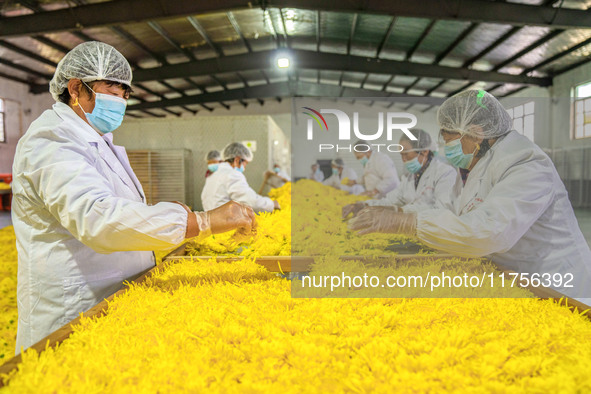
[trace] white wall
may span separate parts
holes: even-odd
[[[51,107],[54,101],[49,93],[37,95],[33,95],[29,93],[29,88],[27,85],[2,78],[0,78],[0,98],[5,99],[6,111],[5,115],[6,117],[5,127],[6,137],[6,143],[0,143],[0,173],[11,173],[16,145],[19,139],[27,130],[31,122],[37,118],[43,111]]]
[[[553,148],[591,147],[591,138],[588,138],[575,140],[571,138],[571,90],[575,85],[591,81],[591,64],[586,64],[557,77],[553,81],[554,84],[552,88],[553,94],[553,119],[552,124],[554,129],[553,138]]]
[[[543,148],[552,149],[591,147],[591,138],[575,140],[571,138],[572,133],[571,114],[572,106],[571,89],[576,85],[591,81],[591,64],[587,64],[553,78],[553,86],[548,88],[534,87],[522,90],[510,98],[500,100],[507,107],[522,104],[532,98],[536,98],[535,121],[535,143]]]
[[[551,149],[553,145],[553,139],[555,135],[554,128],[552,122],[556,108],[552,106],[551,89],[539,87],[533,87],[525,89],[510,97],[499,99],[504,107],[508,109],[533,101],[535,103],[534,122],[534,142],[543,149]]]

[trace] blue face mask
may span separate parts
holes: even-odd
[[[208,169],[212,172],[218,171],[217,170],[219,166],[220,165],[216,163],[214,164],[210,164],[208,165]]]
[[[276,167],[274,167],[274,171],[275,173],[279,173],[280,172],[280,168]]]
[[[239,167],[236,167],[235,169],[240,172],[243,173],[245,169],[244,165],[243,164]]]
[[[422,164],[418,161],[418,157],[415,157],[415,158],[405,162],[404,164],[406,168],[411,174],[415,174],[416,173],[422,168]]]
[[[95,95],[95,105],[92,113],[86,113],[79,103],[78,104],[84,113],[88,121],[93,128],[102,134],[110,133],[120,126],[124,117],[127,104],[126,100],[122,98],[107,94],[97,93],[85,84]]]
[[[468,169],[473,160],[475,154],[465,154],[462,149],[461,138],[452,141],[446,144],[444,148],[446,159],[454,166],[464,169]]]
[[[367,164],[369,160],[369,159],[365,156],[361,158],[360,161],[363,167],[365,167]]]
[[[339,172],[337,168],[332,168],[332,174],[334,175],[338,175]]]

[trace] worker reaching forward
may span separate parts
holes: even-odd
[[[356,173],[353,168],[345,165],[343,159],[339,158],[334,158],[331,163],[332,171],[332,175],[323,182],[324,185],[330,186],[347,192],[353,194],[359,194],[363,193],[364,189],[360,184],[355,184],[352,186],[348,186],[349,182],[347,181],[357,181],[358,178]]]
[[[244,145],[238,142],[234,142],[225,147],[222,155],[224,162],[220,164],[216,172],[207,178],[201,195],[203,208],[206,210],[214,209],[232,200],[242,203],[250,207],[256,212],[271,212],[275,209],[279,209],[278,202],[259,195],[250,187],[243,173],[246,165],[253,159],[253,155],[250,149]]]
[[[131,88],[132,72],[127,60],[114,48],[101,42],[86,42],[72,49],[59,63],[50,84],[50,91],[57,103],[35,120],[18,143],[13,165],[13,205],[12,218],[17,240],[18,260],[18,284],[17,288],[18,318],[17,352],[34,344],[121,288],[123,281],[136,277],[155,265],[153,250],[171,248],[188,238],[222,232],[237,228],[249,231],[254,224],[254,214],[250,208],[232,202],[210,212],[192,212],[183,204],[162,202],[152,206],[146,205],[144,192],[130,165],[124,148],[113,144],[112,133],[122,122]]]
[[[355,216],[360,210],[368,206],[390,206],[401,212],[417,212],[421,210],[439,207],[447,207],[451,205],[452,192],[457,176],[457,171],[445,161],[435,156],[432,150],[433,146],[431,137],[427,132],[421,129],[410,129],[411,133],[415,136],[417,140],[412,140],[404,133],[400,139],[399,143],[404,148],[401,154],[404,165],[408,173],[402,179],[401,185],[387,194],[385,198],[365,201],[347,205],[342,209],[343,219],[351,213]]]
[[[372,150],[371,146],[365,141],[359,139],[354,146],[356,159],[360,161],[364,169],[361,183],[354,180],[349,180],[348,185],[349,187],[359,184],[365,188],[365,194],[375,198],[383,198],[391,191],[395,189],[400,183],[397,171],[392,160],[387,154]]]
[[[459,169],[461,176],[455,184],[455,205],[449,209],[431,209],[413,213],[401,213],[385,207],[367,207],[351,220],[349,228],[366,233],[372,232],[401,233],[415,235],[430,247],[463,256],[474,257],[489,256],[495,262],[520,273],[537,274],[544,286],[553,287],[564,294],[588,304],[591,299],[591,251],[579,228],[565,188],[550,158],[535,144],[512,129],[512,119],[497,99],[484,91],[468,90],[451,97],[442,104],[437,113],[441,136],[445,142],[445,154],[451,164]]]

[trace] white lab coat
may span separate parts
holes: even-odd
[[[344,166],[341,174],[333,174],[322,183],[325,185],[330,186],[339,189],[343,190],[352,194],[361,194],[364,190],[362,185],[357,184],[352,186],[344,185],[341,183],[342,179],[347,178],[350,180],[357,180],[358,178],[357,173],[351,168],[347,166]]]
[[[284,179],[286,179],[288,183],[291,179],[289,175],[284,171],[280,169],[279,173],[275,173],[273,170],[271,176],[269,176],[266,183],[272,188],[278,188],[282,186],[287,182],[283,180]]]
[[[420,178],[417,186],[415,189],[415,175],[409,173],[402,177],[402,182],[397,188],[387,194],[386,198],[366,201],[369,206],[396,206],[401,207],[404,212],[417,212],[424,209],[441,208],[448,208],[452,206],[452,191],[456,182],[457,170],[445,162],[434,156]]]
[[[249,185],[244,174],[236,170],[228,162],[220,163],[218,170],[207,178],[201,196],[203,208],[206,211],[214,209],[232,200],[249,206],[256,212],[272,212],[274,209],[274,202],[269,198],[258,195]]]
[[[316,172],[310,172],[310,174],[308,177],[309,179],[314,180],[318,182],[323,182],[324,180],[324,175],[320,169],[317,169]]]
[[[291,181],[291,179],[290,177],[284,170],[280,169],[280,170],[277,174],[277,176],[281,177],[285,179],[287,179],[287,181]]]
[[[434,209],[419,212],[417,218],[417,233],[419,238],[429,246],[454,254],[472,257],[489,256],[494,261],[518,272],[574,274],[573,288],[554,286],[556,290],[587,303],[591,297],[591,251],[579,228],[565,188],[551,160],[543,151],[524,136],[514,131],[497,141],[471,171],[463,188],[459,179],[455,191],[460,194],[452,210]]]
[[[122,287],[122,281],[135,277],[154,266],[153,250],[172,247],[183,241],[186,230],[187,213],[180,205],[172,203],[160,203],[153,206],[146,205],[142,188],[131,168],[124,148],[113,145],[111,133],[102,137],[65,104],[57,103],[35,120],[18,143],[13,165],[13,187],[12,219],[16,235],[19,264],[17,293],[18,315],[17,355],[22,347],[27,348],[89,309]]]
[[[386,154],[374,151],[366,164],[364,168],[363,181],[363,185],[368,192],[377,189],[379,193],[376,197],[381,198],[385,197],[387,193],[399,186],[400,182],[397,171],[391,158]]]

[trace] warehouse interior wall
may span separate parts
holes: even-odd
[[[0,98],[4,100],[5,108],[5,123],[6,143],[0,143],[0,173],[11,173],[14,156],[17,143],[20,138],[26,131],[30,124],[34,120],[45,110],[50,108],[54,101],[50,94],[33,95],[29,93],[29,87],[24,84],[0,78]]]
[[[553,95],[553,119],[552,124],[555,131],[553,134],[553,149],[562,148],[572,148],[591,147],[591,138],[577,139],[572,139],[571,110],[572,103],[571,100],[572,89],[579,84],[591,81],[591,64],[586,64],[554,78],[552,87]]]
[[[204,159],[207,152],[214,149],[221,151],[228,143],[236,141],[256,141],[253,161],[246,167],[245,174],[250,185],[257,192],[262,183],[264,171],[271,169],[274,160],[284,156],[289,157],[290,153],[289,141],[277,124],[269,116],[263,115],[239,116],[201,116],[174,118],[148,119],[128,119],[123,124],[114,134],[114,140],[116,144],[124,146],[128,150],[179,150],[186,149],[190,151],[192,163],[189,167],[190,177],[193,181],[192,200],[186,202],[194,209],[202,210],[201,193],[205,181],[206,163]],[[288,167],[289,161],[281,162]]]

